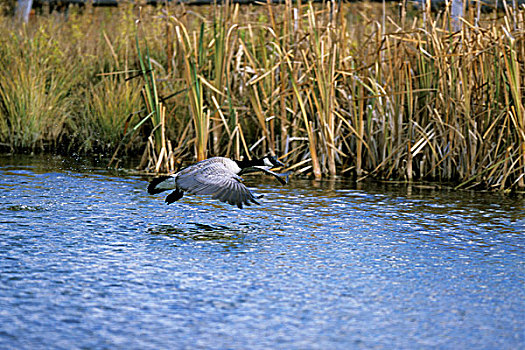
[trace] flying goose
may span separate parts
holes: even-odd
[[[157,177],[150,182],[148,189],[148,194],[155,194],[174,189],[176,189],[166,197],[166,203],[170,204],[182,198],[185,192],[198,195],[213,195],[213,198],[232,205],[236,205],[242,209],[243,204],[251,205],[251,203],[260,204],[255,200],[263,196],[254,196],[250,191],[242,182],[243,180],[240,175],[248,173],[261,171],[274,176],[284,185],[288,180],[288,174],[277,174],[269,169],[278,166],[285,166],[273,156],[267,156],[258,159],[238,161],[223,157],[215,157],[204,160],[191,165],[172,175]]]

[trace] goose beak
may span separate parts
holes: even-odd
[[[286,165],[280,161],[276,158],[275,157],[275,161],[278,166],[285,167]]]
[[[282,185],[286,185],[288,183],[289,177],[290,172],[289,172],[282,174],[276,173],[270,170],[266,169],[262,169],[264,172],[275,177]]]

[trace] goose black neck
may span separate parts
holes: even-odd
[[[263,159],[254,159],[250,160],[236,160],[236,162],[241,169],[244,169],[256,166],[260,166],[265,164],[264,163]]]

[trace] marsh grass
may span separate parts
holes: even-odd
[[[137,123],[139,118],[136,113],[142,109],[141,92],[141,87],[136,80],[125,81],[122,75],[109,74],[111,75],[103,75],[101,79],[97,83],[88,85],[84,93],[85,99],[85,105],[80,114],[78,123],[81,127],[77,129],[78,137],[83,143],[80,147],[81,150],[89,151],[95,149],[104,152],[112,151],[121,141],[130,142],[132,138],[124,139],[126,135],[133,136],[130,132],[132,127]]]
[[[63,134],[72,121],[70,109],[72,105],[69,90],[75,83],[75,74],[71,70],[66,58],[60,51],[55,40],[38,35],[34,40],[28,41],[12,33],[6,40],[10,42],[9,45],[2,45],[0,61],[0,118],[0,143],[11,151],[22,149],[36,150],[51,146],[56,146]]]
[[[132,122],[135,142],[127,141],[125,150],[145,149],[143,166],[154,171],[168,171],[174,167],[159,165],[220,155],[238,158],[272,153],[280,155],[296,174],[310,174],[317,178],[336,175],[352,176],[358,181],[370,177],[393,180],[431,180],[453,183],[459,188],[484,188],[500,190],[524,187],[525,147],[523,85],[525,48],[524,9],[507,7],[505,11],[479,16],[472,8],[459,23],[452,24],[447,7],[438,13],[399,11],[395,5],[383,7],[365,3],[337,6],[288,2],[283,5],[247,6],[231,5],[189,8],[184,5],[142,9],[139,39],[134,21],[138,15],[132,7],[110,13],[94,10],[61,25],[70,28],[58,39],[68,63],[80,72],[74,82],[59,85],[66,93],[55,92],[66,108],[73,104],[71,111],[57,129],[35,126],[35,130],[47,130],[41,140],[72,140],[70,125],[81,125],[89,114],[83,109],[106,111],[92,119],[114,120],[117,124],[106,123],[108,132],[123,137],[122,127],[136,102],[137,89],[123,79],[96,76],[101,72],[121,72],[128,77],[138,71],[143,73],[142,103]],[[8,127],[20,101],[12,102],[2,94],[1,142],[5,145],[18,144]],[[19,59],[11,42],[7,40],[1,60]],[[91,33],[86,43],[66,45],[79,32]],[[26,81],[16,93],[14,85],[9,96],[27,95],[31,85]],[[45,33],[52,21],[40,20],[36,25]],[[104,26],[104,33],[120,33],[111,37],[94,30],[93,25]],[[68,84],[79,84],[83,89],[70,89]],[[39,30],[21,36],[39,36]],[[0,86],[10,86],[1,76]],[[114,107],[103,108],[115,100]],[[12,75],[15,68],[6,68]],[[90,103],[78,103],[88,98]]]

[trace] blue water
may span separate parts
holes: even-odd
[[[32,157],[21,159],[0,157],[0,349],[8,349],[380,349],[517,349],[525,347],[525,213],[523,196],[440,190],[414,187],[373,184],[359,186],[347,181],[319,182],[294,178],[284,188],[270,178],[247,177],[248,185],[263,196],[262,205],[241,210],[205,197],[185,196],[180,202],[166,206],[161,195],[151,196],[145,192],[148,178],[107,171],[69,159]]]

